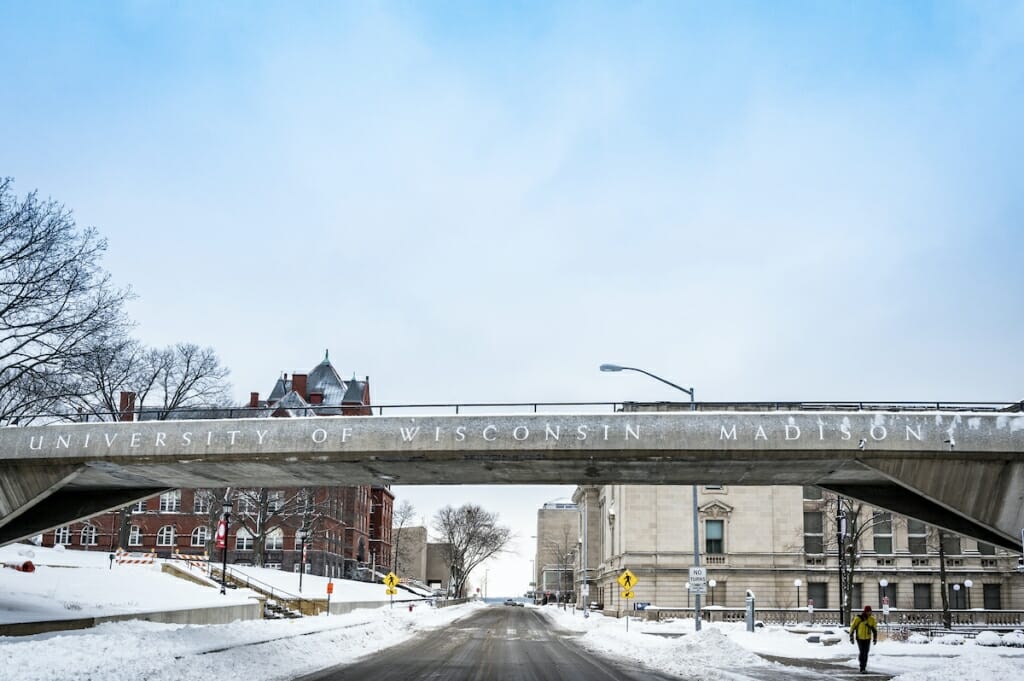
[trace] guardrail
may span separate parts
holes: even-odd
[[[775,608],[757,608],[755,618],[767,624],[782,625],[840,626],[839,609],[815,609],[812,615],[803,609]],[[1024,610],[989,610],[976,609],[950,611],[953,628],[1024,628]],[[939,609],[892,609],[886,618],[879,610],[874,613],[880,626],[901,627],[924,630],[935,630],[943,627],[943,611]],[[693,618],[694,608],[662,608],[651,606],[643,610],[625,612],[629,614],[656,621],[679,618]],[[745,618],[745,608],[716,607],[702,608],[702,620],[712,622],[743,622]]]

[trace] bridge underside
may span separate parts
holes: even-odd
[[[342,457],[317,455],[291,456],[286,460],[225,458],[219,461],[120,463],[101,461],[50,468],[7,466],[0,489],[0,546],[176,488],[277,487],[372,484],[447,485],[470,484],[639,484],[816,485],[863,502],[1014,551],[1021,550],[1016,531],[1024,521],[1024,465],[1000,457],[982,456],[973,462],[924,460],[919,457],[841,458],[803,452],[735,453],[724,459],[719,452],[659,452],[655,455],[615,452],[540,452],[518,453],[469,452],[454,456],[414,452],[402,455]]]

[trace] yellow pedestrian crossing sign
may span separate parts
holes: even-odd
[[[386,590],[386,595],[392,595],[392,596],[397,594],[397,589],[393,587],[387,587]]]
[[[638,579],[629,569],[625,569],[617,579],[618,582],[625,592],[631,592],[638,580]]]
[[[387,586],[389,590],[393,589],[400,581],[399,577],[392,572],[390,572],[382,579],[383,583]]]
[[[630,590],[626,590],[626,591],[621,592],[621,597],[624,599],[631,599],[635,598],[635,594],[634,591]]]

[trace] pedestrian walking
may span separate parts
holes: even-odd
[[[850,638],[851,644],[856,640],[859,650],[859,658],[860,672],[865,673],[871,643],[877,644],[877,620],[872,614],[872,606],[866,605],[861,613],[854,617],[850,630]]]

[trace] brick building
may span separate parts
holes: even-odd
[[[305,572],[332,577],[369,577],[368,569],[390,570],[393,495],[387,485],[337,487],[234,489],[228,543],[228,563],[248,566],[258,562],[261,543],[263,566],[299,571],[301,546],[296,535],[304,524],[310,531],[306,544]],[[61,544],[74,549],[114,552],[118,547],[168,557],[174,554],[214,554],[212,540],[222,509],[223,490],[180,489],[146,499],[126,509],[108,513],[43,534],[43,546]],[[172,418],[284,418],[330,416],[371,415],[369,380],[342,380],[327,356],[311,372],[280,376],[265,401],[254,391],[245,410],[233,409],[174,414]],[[125,418],[153,418],[148,411],[128,409]],[[134,401],[127,397],[122,402],[129,405]]]

